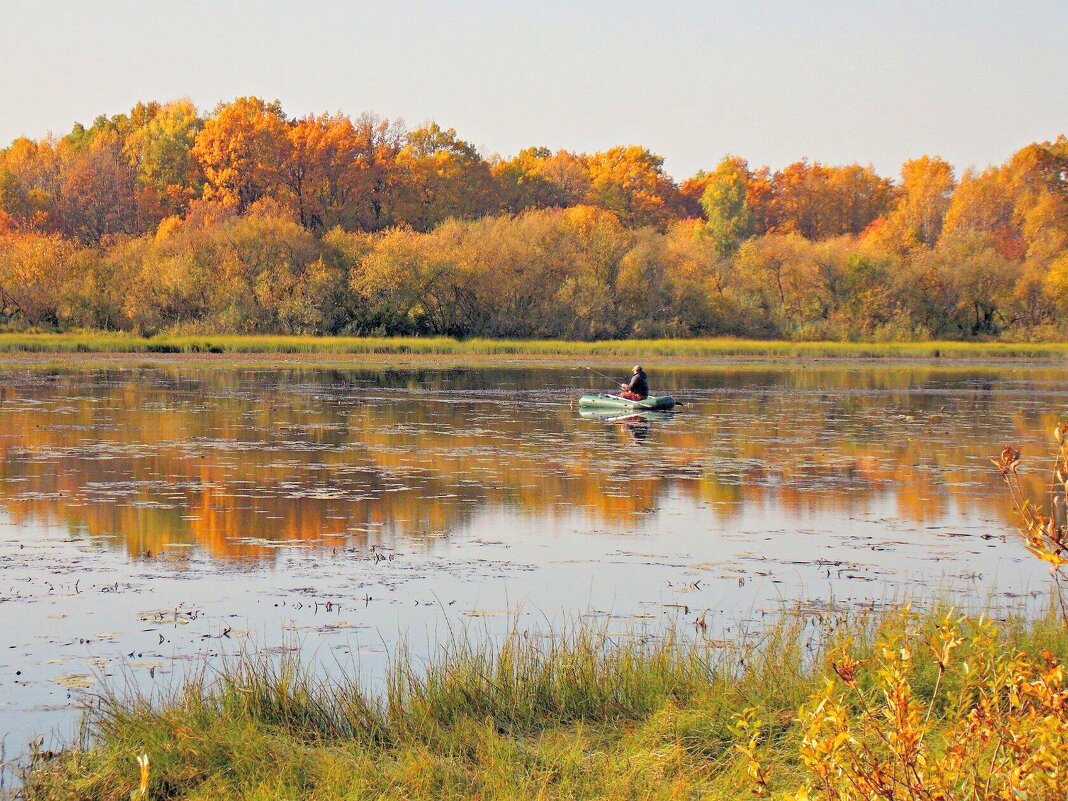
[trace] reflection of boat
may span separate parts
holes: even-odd
[[[638,410],[669,410],[675,406],[675,399],[670,396],[650,396],[641,401],[629,400],[618,395],[610,394],[602,394],[594,395],[582,395],[579,401],[579,409]]]
[[[652,422],[665,422],[674,418],[674,412],[661,410],[629,411],[619,409],[597,408],[580,408],[579,413],[583,419],[599,420],[607,423]]]
[[[654,424],[669,421],[674,417],[674,412],[665,410],[628,410],[616,408],[580,408],[579,413],[582,418],[601,421],[607,424],[615,425],[628,432],[639,442],[647,439],[652,430]]]

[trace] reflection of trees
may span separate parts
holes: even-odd
[[[0,501],[14,521],[45,520],[96,535],[118,535],[131,553],[157,552],[173,543],[196,543],[216,554],[237,557],[267,552],[254,540],[344,542],[438,534],[463,524],[485,506],[506,506],[530,513],[565,513],[564,504],[582,505],[629,526],[628,512],[655,507],[663,481],[627,482],[628,497],[603,497],[614,476],[587,450],[559,447],[572,415],[558,410],[540,419],[540,429],[531,440],[522,416],[510,409],[494,418],[492,429],[471,427],[467,405],[456,402],[455,391],[471,383],[470,375],[362,374],[360,384],[344,385],[345,376],[327,376],[327,385],[301,384],[296,374],[151,373],[94,373],[30,377],[4,388],[0,422],[6,435],[0,441]],[[407,394],[367,403],[356,398],[372,377],[377,385],[365,395],[403,388]]]
[[[789,515],[819,510],[864,511],[875,498],[893,499],[900,517],[920,523],[975,503],[1008,521],[1007,502],[984,458],[1006,441],[1030,441],[1052,426],[1051,417],[1013,408],[1016,398],[991,391],[997,371],[937,371],[932,368],[859,369],[769,369],[744,367],[709,371],[663,371],[660,386],[709,387],[673,424],[652,426],[649,439],[638,444],[626,428],[583,423],[561,404],[530,411],[517,395],[485,393],[465,404],[463,391],[483,385],[533,389],[574,378],[549,371],[286,372],[154,370],[26,374],[0,389],[0,502],[14,521],[45,520],[94,535],[115,535],[131,553],[157,552],[173,543],[194,543],[221,557],[250,557],[270,554],[261,541],[311,541],[328,545],[435,536],[462,526],[482,509],[505,507],[549,519],[579,512],[602,524],[632,530],[670,491],[730,516],[749,503],[771,502]],[[951,393],[916,392],[949,379],[964,387]],[[1038,470],[1031,490],[1042,489]]]
[[[1055,425],[1055,416],[1037,410],[1057,407],[1052,397],[1047,406],[1036,406],[1034,397],[996,393],[994,383],[1008,377],[996,370],[953,368],[844,369],[834,367],[778,371],[749,370],[743,376],[745,392],[729,392],[701,410],[730,419],[709,437],[709,459],[699,485],[702,499],[721,503],[724,516],[737,512],[739,502],[763,503],[773,498],[778,507],[798,513],[831,509],[849,513],[866,510],[876,495],[893,499],[898,517],[920,524],[952,511],[978,508],[1011,522],[1010,504],[986,458],[1007,442],[1030,442],[1032,455],[1049,451],[1041,437]],[[1049,387],[1057,380],[1053,372],[1028,371],[1027,379]],[[1035,494],[1042,492],[1044,477],[1039,470],[1024,480]],[[950,381],[954,391],[930,391]],[[1022,401],[1031,412],[1015,408]]]

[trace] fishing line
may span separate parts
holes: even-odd
[[[585,369],[605,379],[614,383],[619,383],[617,379],[600,372],[586,365]]]

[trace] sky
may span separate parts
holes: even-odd
[[[803,157],[829,163],[870,163],[883,175],[897,175],[902,161],[925,153],[942,156],[961,169],[1001,162],[1022,146],[1068,133],[1068,0],[873,2],[787,2],[688,0],[389,2],[183,0],[40,2],[0,0],[0,141],[68,132],[72,124],[128,110],[137,100],[191,98],[202,110],[244,94],[280,100],[291,117],[336,110],[403,118],[411,128],[433,120],[477,145],[484,154],[508,156],[531,144],[589,152],[620,144],[640,144],[664,156],[667,170],[680,180],[732,153],[777,168]]]

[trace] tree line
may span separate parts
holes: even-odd
[[[509,159],[485,156],[451,130],[432,124],[410,131],[398,120],[337,114],[290,118],[277,102],[240,97],[203,116],[190,101],[139,104],[126,114],[100,118],[59,138],[17,139],[0,152],[0,323],[10,328],[87,328],[140,331],[422,334],[581,338],[729,335],[802,339],[1063,338],[1068,300],[1068,139],[1031,143],[1000,165],[960,175],[940,157],[923,156],[905,163],[894,181],[866,166],[797,162],[777,171],[732,156],[678,184],[665,172],[662,157],[635,145],[589,154],[532,147]]]

